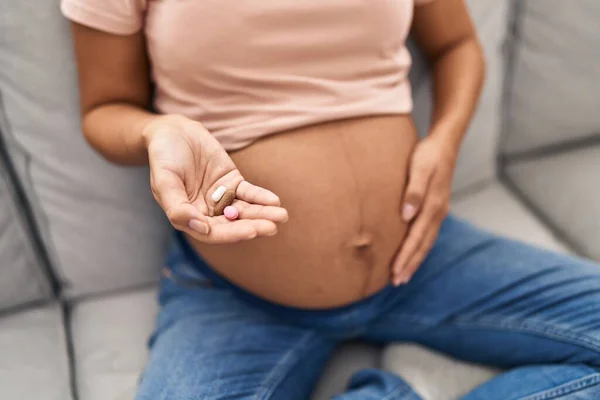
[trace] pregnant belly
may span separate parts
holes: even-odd
[[[251,146],[230,155],[246,179],[278,194],[289,213],[289,223],[280,226],[278,235],[230,245],[208,245],[192,241],[193,246],[216,271],[229,280],[262,298],[285,305],[307,308],[323,308],[339,306],[353,302],[377,292],[390,282],[390,264],[406,232],[406,225],[401,221],[400,207],[407,176],[408,161],[418,137],[411,117],[406,115],[353,119],[313,126],[264,138]]]

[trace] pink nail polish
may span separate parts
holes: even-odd
[[[410,204],[406,204],[403,208],[402,216],[405,222],[406,221],[407,222],[411,220],[415,215],[417,210],[414,206]]]

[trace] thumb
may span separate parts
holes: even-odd
[[[408,184],[406,188],[402,208],[402,217],[405,222],[410,222],[418,213],[423,203],[429,184],[432,175],[430,169],[422,166],[415,166],[410,169]]]
[[[194,231],[205,235],[209,233],[210,228],[206,218],[195,206],[191,204],[187,195],[183,181],[175,174],[169,171],[162,170],[156,173],[152,180],[152,190],[155,198],[164,211],[171,224],[177,229],[181,230],[190,229]]]

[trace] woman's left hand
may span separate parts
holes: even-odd
[[[407,186],[402,207],[402,216],[405,221],[410,224],[408,233],[400,247],[392,266],[392,283],[397,286],[408,282],[423,261],[435,242],[441,225],[449,210],[453,176],[458,150],[457,146],[448,145],[443,136],[431,134],[418,143],[412,155]]]

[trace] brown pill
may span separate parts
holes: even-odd
[[[231,205],[235,199],[235,192],[232,190],[227,190],[220,200],[218,201],[214,207],[214,215],[217,216],[223,215],[224,210],[226,207]]]

